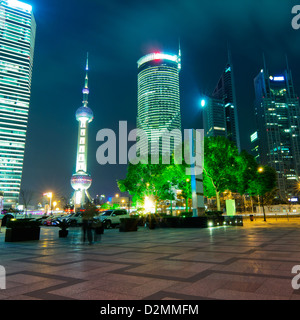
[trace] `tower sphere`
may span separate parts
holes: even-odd
[[[92,183],[92,179],[90,175],[82,171],[78,171],[78,172],[72,175],[71,181],[71,185],[74,190],[86,190],[90,187]]]
[[[94,119],[93,112],[89,107],[81,106],[83,107],[78,108],[76,112],[76,120],[79,121],[83,118],[85,118],[90,122]]]

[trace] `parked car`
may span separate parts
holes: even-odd
[[[66,220],[69,222],[70,226],[77,226],[82,225],[82,212],[78,212],[73,214]]]
[[[105,228],[107,229],[119,225],[121,221],[119,220],[122,218],[131,218],[126,210],[116,209],[118,210],[108,210],[103,212],[103,213],[96,217],[96,219],[98,219],[103,223]]]

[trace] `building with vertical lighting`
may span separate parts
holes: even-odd
[[[87,172],[88,136],[88,130],[89,124],[94,118],[92,110],[88,106],[88,97],[89,93],[88,82],[88,59],[87,57],[86,70],[85,83],[84,87],[82,91],[83,95],[83,105],[77,109],[76,114],[76,119],[78,122],[78,140],[77,144],[76,165],[76,170],[71,179],[71,187],[75,190],[73,198],[75,211],[78,207],[83,207],[87,200],[91,201],[88,190],[91,185],[92,181],[91,175]]]
[[[225,116],[225,124],[220,126],[220,123],[216,126],[221,128],[226,127],[226,136],[229,140],[233,141],[240,151],[240,142],[239,129],[236,98],[234,78],[233,71],[233,66],[230,52],[228,49],[228,61],[212,94],[212,98],[219,100],[223,102],[224,106],[223,105]],[[222,133],[219,135],[224,135],[220,130],[216,133]]]
[[[257,159],[260,164],[272,166],[278,172],[278,184],[279,194],[281,198],[285,199],[296,194],[296,183],[299,179],[300,169],[300,120],[299,99],[294,89],[292,74],[288,67],[284,72],[278,75],[270,75],[265,65],[254,80],[255,92],[255,111],[256,115],[257,129],[251,136],[252,148]]]
[[[179,55],[173,55],[162,53],[152,53],[143,57],[138,60],[138,101],[137,128],[143,130],[147,135],[148,141],[148,145],[139,145],[142,151],[148,153],[158,152],[162,153],[174,150],[174,146],[181,140],[181,119],[180,102],[179,75],[181,67],[181,54],[179,49]],[[163,146],[162,137],[173,130],[177,131],[171,138],[169,150]]]
[[[200,103],[203,108],[203,121],[204,133],[206,137],[215,136],[220,136],[227,137],[226,122],[225,110],[223,101],[218,99],[210,98],[206,98]]]
[[[28,117],[30,103],[32,74],[36,25],[31,5],[15,0],[0,0],[0,189],[4,194],[4,207],[15,207],[19,200],[19,195],[22,175]]]

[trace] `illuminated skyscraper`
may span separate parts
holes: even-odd
[[[202,100],[201,105],[203,109],[203,120],[204,132],[205,136],[220,136],[227,137],[226,122],[225,109],[223,101],[221,100],[206,97],[206,98]]]
[[[216,127],[226,127],[226,137],[230,140],[234,142],[240,151],[240,145],[239,128],[238,121],[237,108],[233,70],[230,51],[228,49],[228,62],[225,67],[222,73],[217,85],[212,94],[212,98],[221,100],[224,105],[225,121],[225,125],[219,125]]]
[[[255,107],[257,123],[257,131],[251,135],[251,140],[257,161],[262,164],[271,166],[278,172],[278,183],[279,193],[282,198],[286,198],[295,195],[296,191],[296,182],[298,181],[300,172],[300,114],[299,99],[295,92],[291,72],[288,67],[282,74],[275,76],[270,75],[266,67],[257,75],[254,81],[255,87],[255,97],[256,95]]]
[[[138,60],[138,104],[137,127],[145,131],[148,138],[148,151],[152,153],[158,151],[162,153],[173,150],[175,144],[181,141],[181,136],[175,132],[175,136],[171,137],[171,141],[170,149],[163,148],[162,138],[166,133],[176,129],[181,131],[180,95],[179,88],[179,74],[181,67],[181,55],[179,49],[179,56],[161,53],[152,53],[145,56]],[[157,150],[150,150],[150,146],[156,146]],[[141,148],[147,148],[147,146],[141,146]]]
[[[91,200],[87,190],[88,190],[92,183],[92,179],[90,175],[87,170],[87,158],[88,136],[88,128],[89,124],[93,119],[93,114],[92,110],[88,106],[88,97],[89,93],[88,82],[88,59],[87,57],[85,84],[82,92],[83,94],[83,106],[77,109],[76,114],[76,119],[79,123],[78,128],[78,139],[76,161],[76,172],[72,175],[71,182],[72,188],[75,190],[74,195],[74,202],[75,208],[82,207],[86,203],[87,199]]]
[[[14,206],[18,203],[22,174],[28,118],[31,90],[31,85],[34,50],[36,25],[31,6],[25,3],[14,0],[0,0],[0,120],[0,191],[4,191],[4,207],[9,207]]]

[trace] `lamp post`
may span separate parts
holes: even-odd
[[[263,210],[264,220],[266,223],[266,218],[264,206],[263,195],[261,196],[262,202],[262,206]],[[258,170],[258,171],[260,174],[264,172],[264,168],[263,167],[259,167]],[[260,195],[258,195],[258,196],[260,200]]]
[[[187,188],[186,193],[186,211],[189,212],[188,201],[188,184],[190,181],[190,180],[188,177],[186,180],[187,183],[186,188]]]
[[[50,212],[52,215],[52,201],[53,193],[51,192],[47,192],[49,193],[44,193],[43,195],[48,197],[50,200]]]

